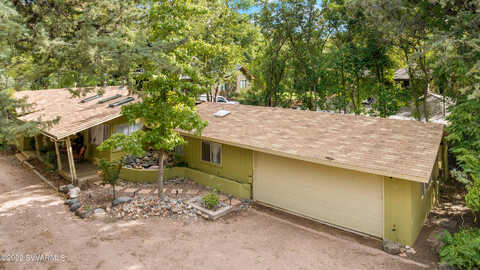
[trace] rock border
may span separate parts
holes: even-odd
[[[202,217],[204,215],[208,216],[204,218],[211,220],[215,220],[226,215],[234,210],[236,209],[232,206],[221,202],[220,204],[221,208],[215,211],[210,210],[199,205],[198,204],[199,201],[202,201],[202,197],[200,195],[189,200],[188,203],[190,206],[199,211],[202,213]]]

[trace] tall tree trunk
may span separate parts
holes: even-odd
[[[428,110],[428,106],[427,102],[429,86],[430,79],[429,72],[426,66],[426,57],[421,57],[420,60],[422,70],[424,74],[425,79],[424,90],[424,99],[423,106],[425,121],[427,122],[429,121]]]
[[[219,87],[218,83],[215,88],[214,97],[213,96],[213,101],[216,102],[218,94]]]
[[[116,196],[115,185],[112,185],[113,193],[113,200],[117,199],[116,198]]]
[[[344,70],[343,61],[343,57],[342,55],[342,60],[341,77],[342,82],[343,98],[343,110],[345,114],[346,112],[347,107],[346,100],[346,86]]]
[[[164,150],[160,150],[159,152],[160,154],[158,163],[159,169],[158,177],[157,179],[158,195],[159,199],[163,199],[164,198],[163,189],[163,181],[164,167],[163,165],[165,156],[165,152]]]

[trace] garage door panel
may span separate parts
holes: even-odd
[[[379,176],[305,162],[256,152],[255,161],[253,192],[255,200],[319,220],[361,232],[381,237],[383,233],[383,201],[382,197],[383,191],[382,178]]]

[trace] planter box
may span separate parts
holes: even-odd
[[[198,196],[189,200],[188,203],[190,205],[195,209],[199,211],[203,214],[206,214],[210,220],[215,220],[233,211],[235,209],[230,205],[220,202],[219,206],[220,205],[219,209],[215,210],[210,210],[202,206],[202,201],[203,203],[202,197]]]

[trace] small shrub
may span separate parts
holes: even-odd
[[[211,191],[204,195],[202,199],[207,209],[212,209],[218,206],[220,202],[218,194],[214,191]]]
[[[112,186],[113,195],[113,199],[117,198],[116,197],[115,187],[119,179],[120,172],[123,166],[123,161],[117,162],[112,162],[106,161],[103,159],[101,159],[98,164],[98,166],[101,171],[99,174],[101,175],[103,182],[103,184],[108,184]]]
[[[476,228],[474,229],[467,229],[456,233],[452,236],[450,233],[446,232],[442,239],[444,246],[440,252],[441,261],[457,267],[461,269],[466,269],[470,270],[474,268],[480,266],[480,229]]]

